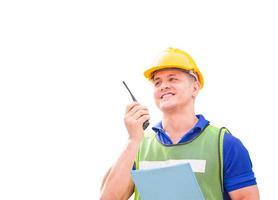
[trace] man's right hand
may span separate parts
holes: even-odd
[[[126,111],[125,117],[124,119],[125,125],[128,131],[129,137],[130,140],[139,141],[143,138],[144,134],[143,125],[144,122],[150,118],[148,109],[145,106],[141,105],[137,102],[133,102],[127,106]]]
[[[120,199],[128,199],[132,194],[134,190],[134,184],[132,180],[130,171],[131,171],[133,166],[136,155],[140,146],[140,142],[143,138],[144,134],[143,125],[144,122],[149,119],[149,113],[146,107],[141,105],[137,102],[134,102],[127,106],[124,120],[126,127],[128,131],[129,137],[127,145],[123,152],[116,162],[111,168],[107,174],[106,174],[102,184],[101,193],[101,200]]]

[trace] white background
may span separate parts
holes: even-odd
[[[196,113],[201,113],[215,125],[228,127],[235,136],[240,138],[250,152],[262,199],[275,199],[277,187],[277,132],[276,127],[277,99],[277,69],[278,36],[277,26],[278,12],[274,1],[263,0],[259,1],[176,1],[133,1],[129,0],[107,1],[64,1],[60,0],[40,1],[10,1],[0,2],[0,200],[13,199],[98,199],[100,183],[105,172],[117,158],[126,143],[127,135],[123,122],[125,107],[131,100],[121,81],[125,80],[139,101],[150,108],[152,125],[159,120],[160,114],[153,102],[151,84],[143,78],[142,72],[150,65],[157,54],[169,46],[180,48],[190,53],[205,76],[205,87],[200,93],[196,103]]]

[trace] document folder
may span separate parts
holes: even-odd
[[[131,171],[132,178],[136,186],[142,200],[204,200],[204,198],[195,176],[191,168],[189,163],[184,163],[171,166],[150,169],[134,170]]]

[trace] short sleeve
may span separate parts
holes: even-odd
[[[247,150],[239,139],[235,137],[230,134],[225,134],[224,138],[223,147],[223,159],[224,181],[224,187],[226,192],[230,192],[241,188],[253,185],[256,185],[256,179],[254,173],[252,169],[252,163],[249,154]]]

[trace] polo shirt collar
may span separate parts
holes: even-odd
[[[192,140],[201,133],[204,129],[209,123],[209,121],[205,119],[203,115],[196,115],[196,116],[198,119],[198,121],[193,128],[186,133],[184,135],[180,140],[178,143],[179,144],[188,142]],[[156,137],[158,140],[160,142],[165,145],[171,145],[173,144],[170,138],[163,128],[162,123],[162,121],[161,121],[151,128],[156,133]]]

